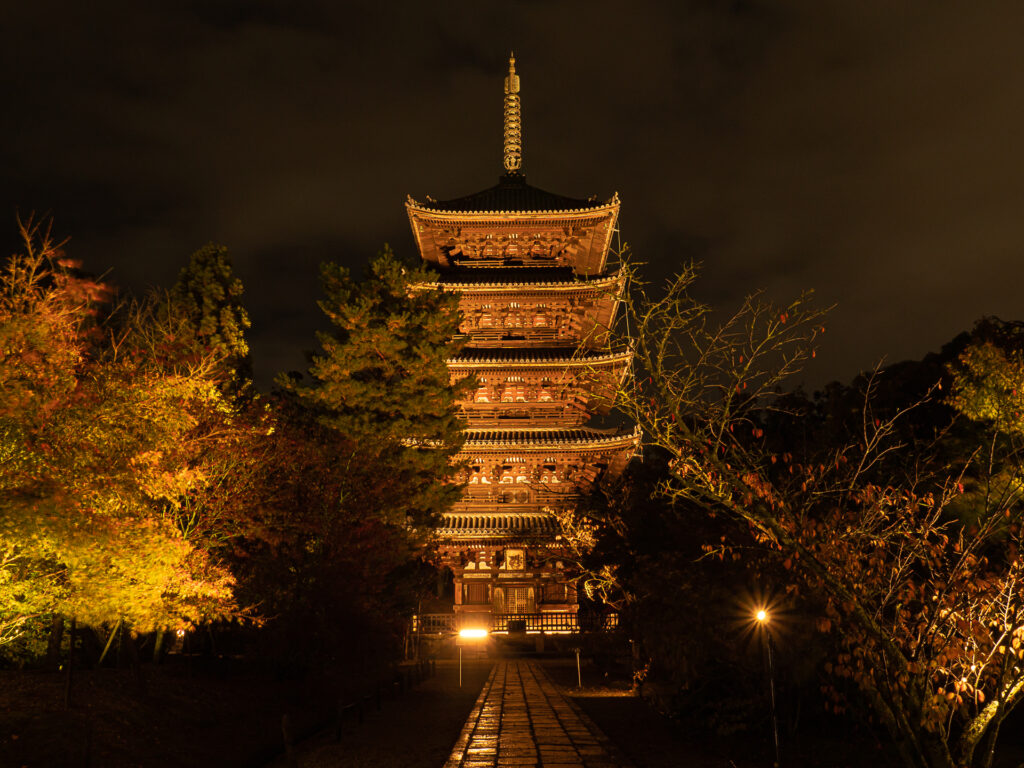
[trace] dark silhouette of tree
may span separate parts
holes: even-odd
[[[650,441],[668,453],[670,471],[659,491],[680,508],[693,507],[744,522],[753,541],[791,576],[788,592],[820,610],[817,627],[834,640],[837,650],[827,669],[838,680],[835,706],[847,705],[837,691],[849,682],[889,732],[907,764],[921,768],[991,765],[1000,723],[1024,694],[1024,597],[1020,557],[1024,470],[1018,397],[1022,361],[1004,332],[1002,347],[982,340],[969,344],[953,368],[953,397],[943,406],[942,372],[921,397],[878,399],[888,373],[882,371],[863,377],[856,398],[837,388],[829,401],[809,406],[782,395],[781,386],[814,352],[823,314],[801,299],[781,308],[754,295],[721,323],[687,292],[695,273],[688,268],[660,299],[635,291],[627,309],[636,344],[635,379],[622,388],[619,399]],[[728,558],[741,551],[729,539],[707,542],[705,554]],[[814,420],[824,412],[834,417],[828,425],[814,424],[795,440],[797,415]]]
[[[423,540],[394,518],[392,510],[405,508],[404,488],[392,481],[392,465],[380,461],[374,446],[364,452],[361,444],[324,425],[289,393],[271,395],[267,423],[274,427],[258,440],[259,469],[244,493],[252,499],[256,531],[233,542],[233,568],[239,579],[241,602],[254,606],[265,620],[257,641],[266,656],[296,667],[365,656],[371,648],[380,653],[392,652],[404,618],[415,606],[413,590],[402,575],[424,557]]]
[[[405,496],[386,512],[395,523],[427,525],[458,496],[458,487],[445,482],[453,476],[451,461],[463,441],[455,403],[456,393],[469,384],[451,385],[445,359],[459,349],[452,339],[457,335],[459,318],[457,295],[436,290],[420,290],[415,286],[430,282],[430,274],[423,269],[406,267],[386,247],[371,263],[365,280],[356,282],[346,268],[326,263],[322,268],[322,283],[327,297],[318,303],[335,328],[317,336],[323,351],[313,357],[308,383],[284,378],[281,383],[315,414],[320,423],[333,429],[359,446],[358,461],[369,461],[387,469],[387,481],[402,489]],[[347,461],[338,471],[353,471],[354,465]]]
[[[446,482],[454,473],[450,461],[463,439],[455,413],[455,395],[445,362],[458,327],[458,302],[453,295],[416,287],[430,280],[427,272],[403,266],[388,249],[371,262],[362,282],[336,264],[323,265],[322,278],[326,296],[319,304],[334,326],[331,332],[317,334],[323,352],[312,358],[308,379],[280,377],[281,391],[269,398],[268,417],[274,428],[260,441],[266,448],[250,493],[264,516],[266,534],[240,540],[237,564],[244,600],[260,603],[260,612],[268,618],[264,633],[271,654],[300,664],[339,658],[347,653],[365,658],[371,636],[384,644],[401,634],[403,618],[413,610],[431,554],[425,545],[435,517],[456,497],[457,489]]]

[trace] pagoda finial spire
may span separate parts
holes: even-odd
[[[504,82],[504,166],[507,174],[519,174],[522,163],[522,132],[519,90],[520,90],[519,78],[516,73],[514,52],[510,52],[509,70]]]

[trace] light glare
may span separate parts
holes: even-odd
[[[473,628],[461,629],[459,633],[460,638],[467,639],[481,639],[487,637],[488,633],[487,629]]]
[[[756,614],[756,617],[759,622],[765,622],[767,619],[767,612],[763,609],[759,609]]]

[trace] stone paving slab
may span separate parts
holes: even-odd
[[[631,768],[631,765],[589,718],[571,701],[562,695],[539,664],[529,661],[507,661],[496,664],[482,690],[444,768]]]

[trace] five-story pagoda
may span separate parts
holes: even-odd
[[[466,443],[457,459],[467,465],[459,480],[467,485],[463,495],[438,530],[443,561],[454,573],[457,626],[563,631],[576,628],[577,596],[563,559],[557,512],[574,504],[597,483],[620,474],[638,446],[639,431],[588,427],[592,416],[608,414],[617,384],[628,374],[630,351],[609,352],[608,337],[623,287],[622,274],[608,268],[608,254],[620,206],[617,195],[603,202],[558,196],[527,185],[522,169],[519,81],[512,57],[504,84],[504,173],[495,187],[458,199],[420,203],[410,197],[406,206],[421,257],[440,273],[439,282],[425,287],[459,291],[465,349],[447,362],[454,381],[475,375],[476,387],[459,404],[466,423]]]

